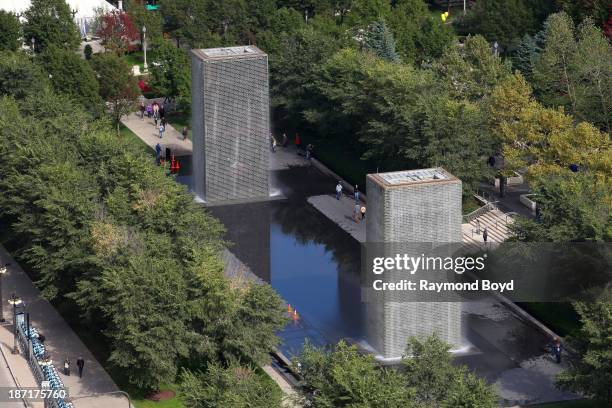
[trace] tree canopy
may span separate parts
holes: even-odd
[[[76,50],[80,42],[80,39],[77,28],[73,20],[71,10],[65,0],[31,0],[31,6],[23,13],[26,20],[23,26],[23,33],[26,44],[30,42],[33,38],[35,42],[35,49],[38,53],[51,45],[70,50]]]
[[[20,42],[21,34],[21,26],[16,15],[0,9],[0,51],[15,51],[19,48],[21,41]]]

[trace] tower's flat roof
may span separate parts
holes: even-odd
[[[456,177],[441,167],[436,168],[420,169],[381,173],[371,174],[367,175],[378,184],[384,187],[390,187],[415,184],[420,184],[429,183],[459,181]]]
[[[247,46],[224,47],[203,49],[195,49],[191,51],[200,58],[208,60],[218,60],[237,58],[260,56],[264,56],[267,55],[254,45],[249,45]]]

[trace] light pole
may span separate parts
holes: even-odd
[[[35,39],[33,36],[31,39],[32,48],[32,52],[34,55],[35,49]]]
[[[0,267],[0,323],[5,322],[3,311],[3,306],[2,287],[2,279],[4,275],[5,275],[7,271],[7,267],[9,264],[4,265],[6,266]]]
[[[144,59],[144,63],[143,67],[145,74],[148,70],[147,58],[146,49],[146,26],[143,25],[142,29],[143,37],[143,47]]]
[[[14,345],[12,353],[15,354],[19,354],[19,352],[17,342],[17,329],[16,312],[17,306],[21,304],[22,302],[21,298],[19,298],[14,292],[9,299],[8,301],[12,306],[13,304],[13,312],[14,334]]]

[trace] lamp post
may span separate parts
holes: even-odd
[[[3,311],[3,306],[2,287],[2,279],[4,275],[5,275],[7,271],[7,267],[9,264],[4,265],[6,266],[0,267],[0,323],[5,322]]]
[[[13,309],[14,341],[14,345],[12,353],[15,354],[19,354],[19,352],[17,342],[17,329],[16,312],[17,306],[21,304],[22,302],[21,298],[19,298],[14,292],[9,299],[8,301],[12,306],[13,304]]]
[[[143,67],[145,74],[148,70],[147,57],[146,51],[147,53],[146,46],[146,26],[143,25],[142,29],[143,37],[143,47],[144,59],[144,63]]]
[[[33,36],[31,39],[32,51],[33,55],[35,51],[35,39]]]

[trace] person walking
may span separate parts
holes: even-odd
[[[312,158],[312,154],[314,149],[314,146],[312,144],[308,144],[306,148],[306,157],[309,161]]]
[[[144,116],[146,108],[144,104],[144,102],[141,102],[139,106],[139,109],[141,120],[144,120]]]
[[[183,127],[182,132],[181,132],[183,136],[183,140],[186,140],[188,136],[188,127],[184,126],[186,127]]]
[[[365,206],[361,206],[360,210],[361,214],[361,219],[364,220],[366,216],[366,208]]]
[[[79,378],[82,378],[82,376],[84,365],[85,363],[83,358],[81,357],[80,356],[77,360],[77,364],[79,376]]]
[[[155,147],[156,155],[156,164],[159,166],[161,162],[161,153],[162,149],[160,144],[158,142]]]
[[[301,145],[301,138],[297,132],[295,138],[294,144],[295,143],[297,153],[299,154],[300,149]]]
[[[355,204],[354,211],[354,219],[356,223],[359,223],[360,221],[360,214],[361,208],[359,204]]]
[[[147,104],[146,109],[146,114],[149,119],[152,117],[152,113],[153,111],[152,106],[151,104]]]
[[[163,134],[165,130],[165,129],[164,125],[160,123],[158,130],[159,130],[159,137],[160,139],[163,138]]]
[[[66,356],[64,363],[64,375],[69,376],[70,376],[70,361]]]
[[[355,185],[354,191],[354,195],[355,203],[358,204],[359,204],[360,198],[360,194],[359,190],[358,185]]]
[[[282,138],[282,147],[286,148],[288,143],[288,138],[286,134],[287,133],[283,133]]]
[[[484,243],[486,244],[487,243],[488,235],[488,231],[486,226],[485,226],[482,233]]]
[[[559,338],[555,338],[553,342],[552,351],[554,356],[557,364],[560,364],[561,362],[562,346],[560,341]]]
[[[336,199],[339,200],[340,200],[342,193],[343,188],[341,183],[339,180],[338,183],[335,190],[336,190]]]
[[[272,152],[275,152],[276,151],[277,143],[275,138],[273,136],[272,139]]]

